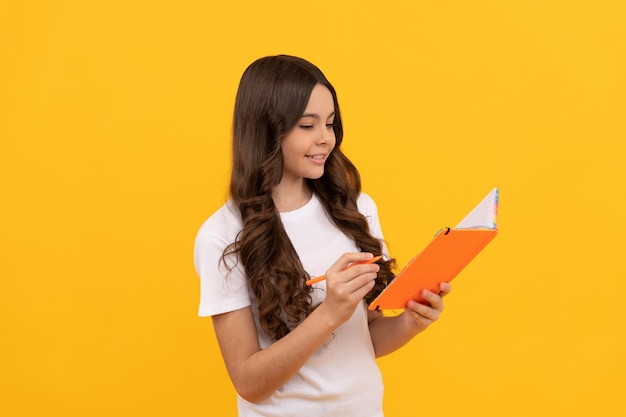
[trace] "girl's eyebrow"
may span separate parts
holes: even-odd
[[[315,113],[304,113],[300,118],[311,117],[315,119],[321,119],[321,117],[319,114]],[[328,118],[333,117],[335,114],[334,110],[333,112],[329,114]]]

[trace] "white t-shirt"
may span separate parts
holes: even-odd
[[[239,416],[293,416],[304,417],[335,416],[382,417],[382,404],[383,388],[381,375],[376,362],[368,325],[366,303],[362,302],[348,321],[338,328],[325,344],[318,349],[293,378],[280,388],[269,398],[259,403],[250,403],[238,396]],[[194,255],[195,267],[201,281],[200,316],[210,316],[252,306],[261,348],[267,348],[273,341],[262,329],[259,323],[257,308],[252,301],[241,265],[237,265],[230,273],[220,261],[224,248],[233,242],[242,227],[241,216],[230,200],[208,219],[201,227],[196,238]],[[358,251],[353,241],[347,237],[331,222],[316,195],[306,205],[297,210],[280,214],[281,220],[306,272],[311,276],[322,275],[343,253]],[[367,217],[371,235],[383,240],[375,203],[367,194],[360,194],[358,201],[359,211]],[[319,304],[325,297],[325,281],[314,284],[313,305]]]

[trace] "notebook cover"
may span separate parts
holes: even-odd
[[[404,309],[409,300],[427,303],[420,294],[424,288],[436,293],[440,282],[449,282],[457,276],[460,272],[497,234],[497,228],[489,229],[454,229],[446,228],[441,230],[424,250],[410,261],[389,285],[369,306],[369,310],[384,309]]]

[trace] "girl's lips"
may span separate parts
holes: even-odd
[[[326,154],[318,154],[314,155],[305,155],[308,159],[315,163],[320,164],[324,164],[327,156]]]

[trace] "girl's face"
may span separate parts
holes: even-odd
[[[317,179],[324,174],[324,165],[329,155],[335,146],[336,142],[333,125],[335,115],[333,98],[330,92],[325,86],[317,84],[313,89],[304,113],[295,126],[282,140],[281,146],[284,165],[283,176],[281,182],[297,181],[304,178]]]

